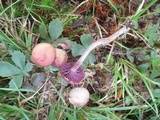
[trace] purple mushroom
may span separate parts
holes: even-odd
[[[60,72],[62,76],[64,79],[65,80],[69,83],[75,85],[73,84],[78,84],[83,80],[85,75],[84,72],[83,68],[81,66],[75,71],[74,71],[71,69],[72,67],[75,63],[76,62],[69,62],[67,63],[61,67]]]

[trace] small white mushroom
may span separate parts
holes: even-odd
[[[84,106],[89,100],[90,95],[88,90],[86,88],[80,87],[76,87],[78,88],[74,88],[70,91],[69,96],[69,102],[75,106]]]

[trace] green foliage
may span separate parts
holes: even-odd
[[[149,8],[155,4],[158,0],[153,0],[146,6],[142,9],[143,5],[145,1],[146,0],[143,0],[141,4],[139,6],[136,12],[132,17],[132,20],[137,21]]]
[[[50,4],[53,4],[53,0],[41,0],[40,4],[44,6],[50,6]]]
[[[138,65],[137,68],[140,72],[146,72],[148,69],[150,65],[148,64],[150,63],[143,63],[145,64]]]
[[[15,76],[10,80],[9,85],[10,88],[20,88],[22,86],[23,80],[23,74],[22,73]]]
[[[14,5],[21,1],[22,0],[16,0],[16,1],[12,3],[12,4],[8,6],[3,10],[0,12],[0,16],[1,16],[9,9]]]
[[[39,26],[39,30],[41,37],[47,41],[50,41],[51,38],[52,42],[56,40],[61,35],[63,31],[63,26],[61,21],[59,20],[61,19],[56,18],[58,19],[53,19],[49,24],[48,30],[45,24],[43,23],[42,22]],[[49,31],[49,36],[48,34]]]
[[[13,63],[14,61],[15,65],[19,67],[20,69],[24,69],[25,65],[25,58],[24,54],[19,51],[13,51],[15,52],[11,53],[12,57],[11,56]]]
[[[25,76],[29,76],[28,71],[29,73],[32,69],[32,64],[28,62],[29,63],[26,63],[25,56],[22,52],[18,51],[13,51],[15,52],[11,53],[12,57],[11,58],[14,64],[8,63],[10,62],[4,61],[0,62],[0,76],[5,77],[12,77],[11,82],[10,80],[9,87],[12,88],[20,88],[22,85],[24,75]]]
[[[92,44],[93,40],[93,37],[91,35],[87,34],[83,34],[80,38],[82,45],[78,44],[74,42],[71,43],[72,55],[74,56],[78,56],[83,54],[83,53],[90,44]],[[95,57],[91,52],[86,59],[85,61],[88,63],[89,62],[90,63],[94,63],[95,61]]]
[[[116,10],[117,15],[119,15],[119,12],[117,8],[113,3],[111,0],[106,0],[112,8],[115,12]]]
[[[159,35],[157,33],[159,26],[159,24],[157,24],[155,25],[151,26],[153,27],[149,26],[148,25],[147,32],[146,31],[145,36],[149,39],[149,43],[152,47],[156,41],[157,43],[159,39]]]
[[[153,92],[153,96],[156,98],[160,98],[160,89],[155,89]]]
[[[156,13],[160,13],[160,6],[159,6],[153,11]]]
[[[62,22],[58,19],[53,19],[49,24],[49,33],[51,37],[52,40],[54,41],[55,40],[62,34],[63,28]]]
[[[31,49],[33,44],[37,42],[36,37],[40,35],[35,33],[38,29],[37,25],[39,22],[45,20],[39,26],[39,31],[41,38],[37,40],[42,43],[42,41],[54,43],[55,46],[60,43],[69,45],[73,57],[79,57],[93,41],[92,36],[87,34],[80,35],[80,41],[74,41],[64,38],[60,38],[63,31],[63,25],[70,25],[73,19],[78,19],[79,16],[73,12],[67,10],[73,10],[69,3],[61,6],[57,6],[58,0],[44,0],[36,1],[32,0],[24,1],[18,0],[10,5],[4,7],[0,5],[1,14],[0,15],[5,22],[5,27],[0,32],[0,55],[2,55],[0,63],[0,76],[3,77],[0,81],[3,88],[0,88],[0,95],[2,99],[0,99],[0,119],[4,120],[11,119],[23,120],[36,119],[43,119],[39,115],[47,116],[48,120],[64,119],[79,120],[85,119],[92,120],[108,120],[113,119],[117,120],[126,119],[159,119],[160,91],[160,63],[159,65],[160,58],[158,50],[154,50],[155,46],[159,41],[157,32],[159,27],[158,24],[148,27],[145,35],[137,31],[138,27],[138,20],[140,17],[147,16],[146,12],[157,0],[147,0],[150,1],[145,7],[142,6],[148,1],[142,0],[135,14],[130,18],[134,21],[137,34],[132,34],[139,37],[148,44],[145,48],[134,46],[131,50],[125,49],[121,46],[119,48],[128,54],[121,57],[118,56],[106,55],[107,63],[103,70],[97,68],[98,64],[95,69],[90,67],[88,68],[95,73],[92,78],[92,72],[83,85],[87,86],[91,91],[90,103],[83,107],[75,107],[69,104],[66,100],[70,87],[66,87],[60,83],[59,73],[59,69],[48,67],[44,69],[46,77],[36,72],[42,69],[34,69],[29,82],[34,86],[38,86],[42,84],[42,88],[34,90],[21,88],[24,78],[28,77],[33,66],[31,63],[27,62],[30,49]],[[121,16],[120,8],[110,0],[105,0],[111,7],[111,11],[117,12],[115,16],[118,22],[125,19],[123,14],[123,19]],[[135,90],[135,87],[141,87],[141,84],[134,84],[139,81],[145,89],[148,89],[144,92],[148,93],[149,99],[142,95],[142,90]],[[94,54],[90,53],[85,62],[86,63],[92,63],[96,60]],[[21,15],[18,23],[21,23],[21,17],[23,16],[26,26],[22,22],[23,26],[13,22]],[[10,80],[9,85],[10,88],[4,88],[3,83],[9,81],[2,81],[6,78]],[[44,24],[54,17],[54,18],[62,18],[64,23],[61,22],[60,19],[54,19],[47,25]],[[10,32],[10,21],[13,25],[14,30],[18,28],[16,32]],[[85,0],[82,5],[81,2],[74,11],[79,9],[83,5],[88,4]],[[26,5],[18,11],[14,12],[20,5]],[[160,12],[159,7],[152,13],[156,14]],[[51,77],[50,74],[57,73],[56,77]],[[72,33],[69,33],[69,36],[76,36]],[[22,103],[23,99],[29,102]],[[99,70],[104,76],[99,75]],[[6,18],[2,16],[3,15],[8,15]],[[54,96],[49,97],[53,92]],[[79,17],[84,18],[84,14]],[[149,44],[153,48],[148,48]],[[119,49],[115,45],[115,50]],[[47,82],[43,84],[45,78]],[[17,33],[15,37],[13,33]],[[24,110],[24,108],[29,110],[30,111]],[[94,0],[95,4],[98,2]],[[128,60],[125,59],[127,55]],[[130,3],[134,3],[131,0]],[[43,113],[44,109],[46,112]],[[148,115],[150,113],[147,117],[144,115]]]
[[[13,65],[8,62],[1,62],[0,65],[0,69],[1,67],[0,72],[0,76],[5,77],[13,76],[21,73],[21,70],[17,67]]]
[[[42,38],[48,40],[46,39],[50,39],[49,34],[48,36],[48,31],[44,23],[41,23],[39,26],[39,31]]]
[[[83,34],[80,38],[81,42],[85,49],[87,49],[87,47],[93,43],[93,37],[91,35],[87,34]],[[95,62],[95,58],[94,54],[90,53],[86,59],[86,61],[88,61],[90,63],[94,63]],[[93,51],[94,51],[94,50],[93,49]]]
[[[150,77],[151,79],[155,79],[156,77],[160,76],[160,71],[155,69],[152,69],[151,72]]]
[[[61,19],[56,18],[58,19],[54,19],[50,22],[48,27],[46,27],[46,25],[42,22],[39,26],[39,31],[42,38],[46,41],[52,42],[56,40],[58,38],[59,38],[63,31],[63,25],[61,21],[59,20]]]
[[[138,70],[142,72],[146,72],[148,70],[154,70],[159,69],[160,65],[159,64],[160,58],[159,54],[155,51],[151,50],[148,51],[150,52],[146,51],[142,51],[141,48],[139,48],[129,51],[127,51],[127,57],[131,63],[136,62],[140,62],[142,63],[138,65],[137,68]]]
[[[71,42],[72,55],[75,57],[81,55],[85,50],[85,49],[82,45],[78,44],[75,42]]]
[[[158,52],[152,51],[151,50],[150,56],[151,60],[150,58],[151,65],[153,69],[159,69],[160,65],[159,63],[160,59],[160,56]]]
[[[3,120],[3,119],[6,120],[10,118],[18,119],[23,118],[26,120],[30,120],[30,118],[29,118],[31,114],[30,112],[18,107],[13,105],[1,104],[0,105],[0,117],[2,117],[2,119]]]
[[[14,40],[9,37],[2,31],[0,31],[0,41],[6,45],[7,47],[7,44],[11,45],[20,50],[24,48],[19,44],[18,44],[16,40]]]
[[[76,42],[71,41],[67,39],[59,38],[63,31],[63,27],[62,22],[58,19],[53,19],[49,24],[48,30],[49,28],[49,32],[50,38],[48,35],[47,28],[44,23],[41,23],[39,27],[39,31],[41,35],[42,38],[46,40],[44,41],[49,41],[49,39],[50,39],[55,42],[61,42],[65,43],[67,42],[69,43],[71,47],[72,55],[75,57],[83,54],[83,53],[87,47],[91,44],[92,44],[93,40],[93,37],[92,36],[88,34],[83,34],[80,38],[80,42],[81,40],[82,46],[81,44],[77,44]],[[86,65],[89,61],[89,63],[94,63],[95,61],[95,57],[91,52],[86,59],[85,62]]]
[[[82,44],[86,49],[91,43],[92,45],[93,39],[93,37],[89,34],[83,34],[80,38]]]

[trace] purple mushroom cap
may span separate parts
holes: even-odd
[[[75,71],[73,71],[71,70],[72,66],[76,63],[74,62],[70,62],[68,63],[67,63],[61,67],[60,71],[61,75],[65,81],[67,81],[69,83],[74,85],[75,84],[79,84],[84,78],[85,74],[83,68],[81,66]]]

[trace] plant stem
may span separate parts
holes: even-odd
[[[118,30],[113,34],[110,36],[106,38],[102,38],[98,40],[95,42],[94,42],[89,46],[88,47],[84,52],[77,62],[75,63],[71,69],[71,71],[74,71],[75,72],[81,65],[90,52],[98,46],[103,45],[103,46],[108,44],[115,40],[116,38],[130,30],[130,28],[125,26],[124,27]]]

